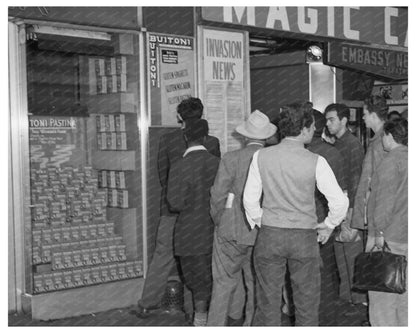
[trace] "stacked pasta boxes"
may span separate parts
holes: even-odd
[[[135,186],[134,172],[130,171],[104,170],[98,170],[98,185],[100,189],[107,189],[107,203],[108,207],[119,208],[128,208],[132,206],[132,201],[134,200]]]
[[[123,92],[127,92],[127,60],[126,56],[119,56],[115,57],[108,57],[92,58],[95,69],[96,79],[97,84],[96,91],[99,94],[106,94]],[[90,62],[90,66],[93,64]]]
[[[134,149],[134,142],[127,136],[127,132],[134,133],[134,128],[130,128],[136,124],[126,123],[131,120],[126,118],[126,114],[100,114],[96,116],[97,138],[97,145],[99,150],[113,150],[122,151]],[[127,126],[129,126],[129,131],[125,130]]]
[[[96,173],[89,165],[81,169],[66,167],[60,169],[50,168],[39,170],[33,170],[31,174],[32,204],[32,265],[50,265],[51,272],[36,273],[34,282],[35,292],[42,292],[91,284],[103,279],[86,279],[79,281],[86,272],[97,277],[97,274],[108,275],[113,279],[122,279],[136,276],[141,273],[141,267],[139,262],[133,263],[126,262],[126,247],[123,243],[122,237],[114,234],[114,223],[107,221],[106,209],[107,201],[107,191],[98,187],[98,179]],[[113,275],[103,272],[109,270],[109,264],[118,267],[120,263],[123,268],[122,272],[128,270],[136,273],[127,275],[123,273]],[[130,270],[126,268],[132,266]]]

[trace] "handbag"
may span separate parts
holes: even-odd
[[[352,289],[358,291],[373,291],[403,294],[406,290],[406,275],[407,261],[406,256],[390,253],[392,252],[385,241],[381,251],[374,251],[376,246],[373,247],[370,252],[365,252],[358,255],[355,260],[353,283]]]

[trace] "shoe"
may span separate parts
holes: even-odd
[[[152,310],[155,310],[160,308],[160,305],[156,305],[148,307],[147,308],[142,305],[140,301],[139,300],[137,307],[136,316],[139,318],[147,318]]]
[[[243,326],[244,321],[244,317],[238,318],[240,319],[235,319],[229,316],[227,316],[227,322],[226,326]]]

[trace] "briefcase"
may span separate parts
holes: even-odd
[[[406,256],[391,253],[387,243],[385,242],[381,251],[374,251],[376,246],[373,247],[370,252],[365,252],[360,254],[356,257],[355,262],[352,290],[363,291],[374,291],[403,294],[406,290],[406,275],[407,261]]]

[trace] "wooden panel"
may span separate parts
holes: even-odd
[[[141,294],[144,280],[141,277],[136,279],[132,279],[107,283],[99,285],[55,292],[37,295],[30,297],[31,305],[32,319],[41,320],[49,320],[76,316],[105,311],[112,309],[127,307],[136,304]]]

